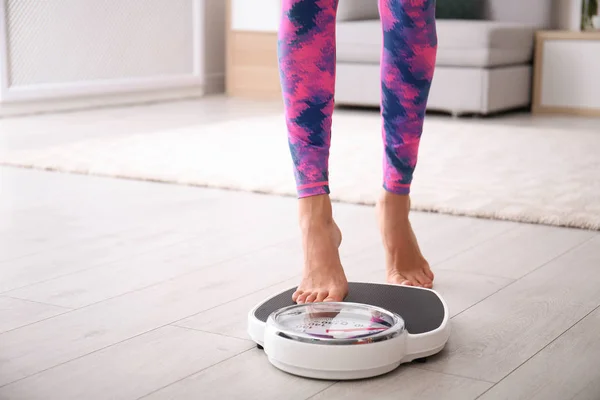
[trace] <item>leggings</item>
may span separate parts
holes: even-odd
[[[336,71],[336,19],[338,0],[283,0],[278,39],[279,66],[289,146],[293,163],[298,198],[330,193],[329,180],[329,156]],[[383,188],[389,192],[404,195],[409,194],[414,170],[416,165],[426,106],[434,70],[437,50],[437,36],[435,18],[435,0],[378,0],[383,39],[380,64],[383,155]]]

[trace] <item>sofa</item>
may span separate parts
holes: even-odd
[[[535,30],[551,28],[554,18],[552,0],[437,0],[436,16],[438,43],[436,67],[428,101],[428,110],[446,112],[456,116],[464,114],[474,114],[485,115],[529,106],[531,102],[532,70]],[[337,25],[337,59],[336,104],[351,106],[380,106],[380,63],[382,36],[377,0],[339,0]],[[475,10],[473,3],[482,8]]]

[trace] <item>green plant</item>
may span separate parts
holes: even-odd
[[[592,17],[598,15],[598,0],[582,0],[582,10],[581,29],[584,30],[594,29],[592,22]]]

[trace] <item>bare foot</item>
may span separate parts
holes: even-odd
[[[409,220],[410,200],[409,195],[397,195],[385,191],[381,197],[377,205],[379,224],[386,255],[387,283],[432,288],[434,277],[429,265],[421,253],[414,233]]]
[[[300,199],[299,205],[300,223],[303,239],[304,260],[303,279],[292,297],[293,301],[300,304],[307,303],[329,301],[342,301],[348,292],[348,283],[340,259],[338,249],[342,241],[341,231],[333,219],[330,198],[326,195],[319,195]]]

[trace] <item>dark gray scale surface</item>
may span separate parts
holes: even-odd
[[[379,307],[399,315],[404,319],[406,331],[411,334],[419,334],[433,331],[441,326],[445,317],[443,304],[437,295],[432,291],[406,286],[397,286],[371,283],[349,282],[349,292],[344,302],[362,303]],[[266,322],[270,314],[279,309],[293,305],[292,295],[297,288],[292,288],[270,299],[256,309],[254,316],[262,322]]]

